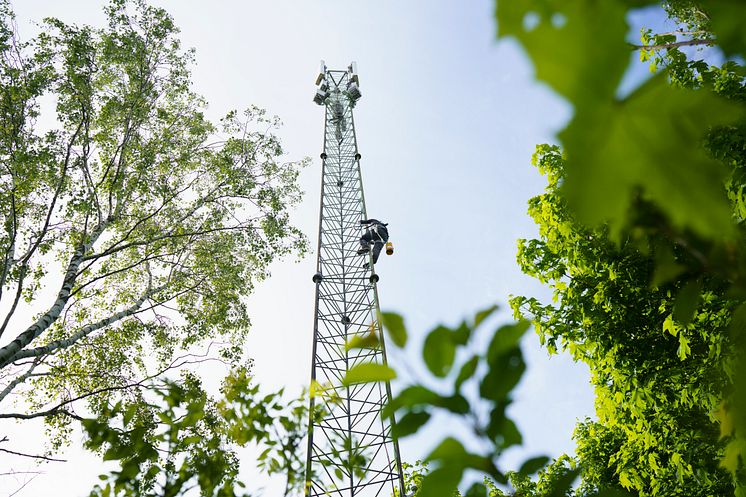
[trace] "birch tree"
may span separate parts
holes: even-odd
[[[242,300],[267,273],[267,265],[281,255],[305,251],[305,237],[288,222],[288,209],[300,200],[297,174],[306,161],[287,162],[274,131],[280,123],[254,107],[243,113],[231,112],[217,124],[204,117],[205,101],[191,90],[189,69],[194,52],[182,49],[172,18],[163,10],[146,5],[143,0],[112,0],[105,9],[109,25],[103,28],[69,25],[58,19],[44,19],[40,35],[27,42],[19,40],[10,4],[0,1],[0,418],[44,418],[61,428],[78,415],[81,400],[95,415],[120,396],[136,399],[149,379],[195,359],[184,352],[211,345],[221,360],[237,363],[250,322]]]

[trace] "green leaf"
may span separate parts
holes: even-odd
[[[474,356],[464,363],[461,368],[455,381],[455,389],[459,390],[464,382],[473,376],[477,369],[479,363],[480,357],[478,356]]]
[[[405,347],[407,342],[408,336],[403,317],[399,314],[385,312],[381,314],[384,327],[385,327],[395,345],[401,348]]]
[[[403,438],[416,432],[425,424],[430,420],[430,413],[422,411],[418,411],[416,412],[410,412],[404,415],[401,419],[397,420],[396,424],[393,426],[392,433],[396,438]]]
[[[679,323],[684,326],[690,323],[699,305],[701,298],[701,284],[699,280],[694,280],[687,283],[679,292],[676,298],[673,310],[673,318]]]
[[[363,335],[354,335],[349,339],[345,345],[345,350],[348,351],[354,349],[361,349],[365,348],[370,349],[377,349],[380,344],[378,337],[374,332],[370,332]]]
[[[185,437],[180,440],[183,445],[190,445],[199,443],[202,439],[202,437],[195,435],[191,436],[189,436]]]
[[[468,454],[463,445],[460,441],[452,437],[447,437],[428,455],[427,460],[444,460],[463,459]]]
[[[495,304],[483,310],[476,313],[474,321],[474,328],[477,328],[481,323],[492,315],[500,307],[496,304]]]
[[[720,466],[728,470],[730,473],[735,474],[739,468],[741,456],[746,453],[746,442],[742,439],[736,438],[727,444],[723,457],[720,462]]]
[[[495,469],[489,457],[473,454],[467,451],[461,442],[456,439],[451,437],[446,437],[427,457],[427,461],[436,461],[440,462],[442,466],[449,465],[461,466],[463,468],[469,468],[490,473]]]
[[[453,497],[453,496],[462,477],[464,468],[457,464],[449,464],[442,467],[437,468],[424,476],[419,492],[417,494],[418,497]]]
[[[665,73],[651,79],[622,101],[618,101],[610,94],[607,100],[589,105],[577,100],[574,119],[559,135],[567,155],[566,176],[561,191],[581,222],[594,226],[608,221],[612,235],[618,235],[626,220],[627,213],[642,189],[646,198],[654,201],[680,230],[689,228],[704,236],[721,238],[732,235],[731,211],[723,187],[727,172],[723,164],[708,157],[702,146],[705,131],[714,125],[731,123],[741,113],[738,107],[709,92],[674,88],[667,83]]]
[[[530,326],[530,322],[526,320],[522,320],[515,323],[501,326],[495,333],[488,347],[487,357],[488,363],[493,363],[502,355],[511,351],[519,344],[520,340],[526,331]]]
[[[549,462],[549,457],[545,456],[539,456],[528,459],[524,462],[519,469],[519,473],[526,475],[531,475],[537,472]]]
[[[476,483],[472,484],[464,495],[464,497],[487,497],[487,489],[483,483]]]
[[[696,91],[673,88],[662,73],[648,81],[624,100],[618,100],[616,94],[629,61],[629,46],[626,41],[628,4],[617,1],[602,2],[591,0],[527,0],[498,2],[497,11],[499,37],[514,36],[527,50],[536,67],[537,78],[546,82],[575,106],[573,121],[559,135],[568,158],[562,192],[581,221],[592,226],[608,221],[613,235],[618,235],[630,206],[641,188],[647,198],[654,200],[679,228],[690,228],[705,236],[722,237],[733,233],[729,206],[722,187],[726,172],[721,164],[707,157],[702,148],[703,133],[713,125],[728,124],[743,114],[742,110],[707,91]],[[744,31],[734,16],[724,16],[714,23],[728,40],[742,39]],[[530,15],[536,20],[535,26],[525,22]],[[730,6],[722,11],[734,11]]]
[[[514,36],[525,47],[535,66],[537,78],[548,83],[555,91],[572,101],[601,99],[614,93],[627,65],[627,61],[630,51],[625,39],[628,28],[626,20],[626,7],[623,3],[614,1],[574,0],[524,0],[497,2],[497,16],[499,37]],[[531,15],[537,22],[535,26],[527,25],[526,21]],[[565,22],[555,22],[559,15]]]
[[[395,371],[386,365],[371,363],[364,363],[353,367],[348,370],[342,382],[343,385],[349,385],[382,381],[389,381],[397,377]]]
[[[674,337],[678,335],[679,331],[679,327],[674,320],[672,314],[667,316],[664,322],[662,327],[664,332],[668,332]]]
[[[382,411],[382,416],[386,417],[394,413],[399,409],[404,407],[411,408],[422,405],[436,405],[441,396],[421,385],[416,385],[405,388],[386,405]]]
[[[133,460],[123,460],[120,471],[117,478],[119,481],[126,480],[133,480],[138,475],[140,470],[140,466],[138,462]]]
[[[139,404],[133,403],[127,406],[124,412],[123,419],[123,425],[126,427],[130,422],[136,413]]]
[[[691,355],[691,350],[689,346],[690,340],[683,331],[679,335],[679,347],[677,353],[678,357],[682,360],[684,360]]]
[[[433,405],[444,408],[456,414],[467,414],[470,410],[469,404],[465,397],[458,393],[451,396],[439,396],[433,404]]]
[[[125,450],[123,449],[121,445],[117,443],[118,444],[110,446],[104,453],[103,458],[104,461],[117,460],[121,459],[127,455]]]
[[[480,385],[480,395],[485,399],[491,400],[495,402],[501,402],[507,399],[510,393],[520,380],[525,370],[525,363],[519,348],[515,347],[511,351],[496,358],[495,360],[488,364],[489,368]]]
[[[423,348],[423,358],[428,369],[435,375],[439,377],[443,377],[447,375],[450,370],[454,360],[456,348],[452,340],[452,332],[447,328],[442,326],[438,326],[430,332],[425,340]]]
[[[454,344],[460,345],[464,345],[469,341],[472,331],[472,329],[465,320],[457,328],[453,329],[449,329],[451,332],[451,339]]]
[[[746,55],[746,32],[743,21],[746,17],[746,4],[741,0],[701,0],[697,2],[709,16],[709,20],[710,28],[716,36],[717,40],[717,45],[729,56],[742,56]]]
[[[506,416],[504,410],[505,406],[501,405],[493,410],[490,415],[490,421],[486,429],[486,433],[491,437],[500,451],[504,450],[512,446],[522,444],[522,435],[513,421]]]

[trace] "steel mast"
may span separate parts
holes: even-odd
[[[382,382],[342,386],[342,380],[348,370],[356,365],[369,362],[386,364],[386,357],[376,284],[378,280],[370,256],[356,254],[362,232],[359,221],[367,218],[352,110],[360,95],[358,77],[354,61],[347,70],[328,70],[323,61],[316,81],[317,91],[313,101],[325,107],[325,127],[322,172],[317,271],[313,278],[316,288],[311,380],[311,390],[305,496],[388,497],[395,494],[404,495],[402,471],[398,445],[391,432],[393,420],[380,417],[381,408],[391,397],[390,384]],[[378,337],[373,347],[347,349],[345,345],[354,337],[368,338],[371,332]],[[370,270],[363,267],[366,261],[370,263]]]

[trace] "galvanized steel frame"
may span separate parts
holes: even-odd
[[[391,396],[390,385],[386,382],[342,386],[342,378],[351,367],[366,362],[386,364],[386,353],[381,326],[376,276],[370,255],[356,254],[362,230],[359,220],[367,218],[352,110],[354,103],[345,91],[352,75],[347,71],[325,70],[324,79],[328,87],[325,103],[325,124],[317,266],[313,345],[311,372],[312,395],[309,422],[305,495],[310,496],[388,497],[396,494],[404,496],[402,470],[398,444],[392,436],[393,419],[383,419],[379,413]],[[344,346],[355,336],[364,337],[370,333],[376,333],[379,346],[348,349]],[[371,269],[362,267],[367,260]]]

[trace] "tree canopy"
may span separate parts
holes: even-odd
[[[554,353],[558,347],[567,349],[575,359],[589,365],[595,390],[597,420],[584,422],[576,428],[577,451],[586,487],[621,486],[634,489],[641,495],[725,495],[732,484],[728,472],[719,467],[724,447],[714,415],[733,374],[733,344],[728,332],[729,317],[738,303],[724,295],[722,283],[710,277],[669,281],[655,268],[656,257],[673,257],[681,265],[692,262],[690,253],[658,234],[646,237],[649,247],[630,240],[618,245],[609,239],[607,228],[591,230],[574,222],[557,190],[563,174],[564,161],[557,147],[541,146],[534,161],[550,180],[545,194],[531,200],[530,211],[540,227],[541,239],[521,242],[518,257],[524,271],[550,284],[555,289],[555,303],[542,303],[533,298],[515,297],[512,302],[517,314],[531,316],[545,346]]]
[[[304,254],[307,239],[289,223],[289,209],[300,201],[297,174],[306,161],[286,161],[275,131],[280,121],[257,108],[230,112],[217,124],[204,117],[205,101],[191,89],[190,74],[193,52],[181,48],[174,20],[163,10],[140,0],[112,0],[105,9],[108,23],[104,28],[70,25],[58,19],[45,19],[36,38],[19,40],[9,1],[0,1],[0,297],[2,304],[0,323],[1,418],[45,417],[54,429],[53,448],[65,442],[70,420],[93,415],[104,420],[120,412],[112,406],[140,404],[140,408],[126,408],[127,416],[151,431],[148,388],[156,388],[161,374],[177,380],[176,370],[207,360],[220,360],[234,368],[244,363],[242,344],[250,324],[243,298],[266,276],[269,263],[286,254]]]
[[[640,56],[656,74],[623,97],[618,90],[627,65],[627,14],[631,7],[621,2],[539,2],[500,2],[497,12],[501,36],[513,35],[528,49],[540,77],[574,105],[575,115],[558,137],[563,147],[539,145],[533,162],[549,180],[546,193],[531,200],[528,211],[539,226],[540,238],[520,241],[518,259],[524,271],[555,289],[551,304],[520,296],[511,301],[517,316],[531,317],[545,346],[553,353],[559,346],[590,366],[595,387],[597,420],[580,423],[575,435],[582,482],[577,495],[608,489],[630,489],[637,495],[731,495],[743,495],[743,425],[734,420],[743,418],[743,328],[745,240],[744,235],[744,169],[746,165],[743,67],[731,59],[717,65],[687,47],[715,44],[728,56],[744,54],[742,3],[669,1],[662,6],[682,28],[670,34],[643,30]],[[529,29],[517,22],[532,11],[538,12],[536,27]],[[569,45],[588,49],[557,54],[557,47]]]

